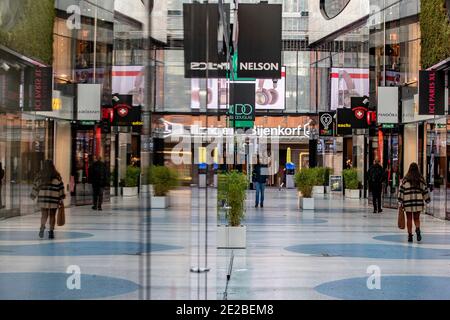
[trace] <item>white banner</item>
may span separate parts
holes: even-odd
[[[399,87],[378,87],[377,117],[377,124],[397,124],[399,120]]]
[[[101,121],[101,96],[102,84],[78,84],[77,107],[77,120],[97,121]]]

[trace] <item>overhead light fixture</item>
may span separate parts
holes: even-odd
[[[8,71],[9,71],[11,67],[7,64],[8,63],[3,62],[0,67],[2,69],[7,72]]]

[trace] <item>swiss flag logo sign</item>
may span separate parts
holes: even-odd
[[[125,105],[121,105],[123,106],[118,106],[117,108],[117,112],[120,117],[126,117],[128,115],[129,111],[129,107]]]

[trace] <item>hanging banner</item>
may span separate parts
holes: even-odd
[[[369,110],[368,105],[369,107],[369,101],[368,97],[351,97],[351,109],[353,114],[352,115],[351,121],[352,129],[364,129],[368,128],[368,118],[367,118]]]
[[[238,15],[239,26],[238,35],[238,69],[237,71],[238,77],[246,78],[269,79],[281,79],[282,28],[282,4],[259,4],[239,4]]]
[[[397,124],[399,121],[399,87],[378,87],[377,114],[377,124]]]
[[[133,106],[133,95],[113,95],[113,108],[114,110],[112,124],[114,126],[142,126],[143,124],[141,118],[141,106]]]
[[[332,111],[328,112],[319,112],[319,136],[325,137],[328,136],[334,136],[334,130],[335,122],[336,112]]]
[[[228,68],[225,45],[223,45],[224,39],[220,39],[219,20],[219,9],[218,4],[203,4],[197,3],[189,4],[183,4],[184,40],[185,78],[206,78],[207,72],[209,78],[225,78]],[[230,5],[225,3],[226,20],[228,26],[230,19],[229,15],[230,9]]]
[[[101,121],[101,94],[102,84],[77,84],[77,120],[84,121]]]
[[[434,71],[420,70],[419,87],[419,115],[445,115],[445,73],[442,71]]]
[[[234,82],[230,86],[230,108],[228,112],[230,123],[230,127],[243,128],[252,128],[255,117],[255,98],[254,94],[255,90],[255,83]]]
[[[337,110],[337,135],[343,136],[344,135],[351,135],[352,133],[352,121],[353,113],[351,109],[347,108],[342,108]]]
[[[50,67],[35,67],[34,70],[33,96],[33,111],[52,111],[52,107],[53,103],[52,99],[53,87],[53,69]]]

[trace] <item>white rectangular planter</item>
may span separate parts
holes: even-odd
[[[323,186],[314,186],[313,189],[313,195],[323,195],[325,192],[325,187]]]
[[[345,197],[349,199],[360,199],[360,190],[358,189],[345,189]]]
[[[156,197],[152,196],[151,199],[151,208],[154,209],[164,209],[168,208],[169,204],[169,200],[167,196],[163,197]]]
[[[241,249],[246,249],[246,226],[233,227],[227,226],[217,226],[217,248]]]
[[[110,196],[116,196],[115,192],[115,188],[114,187],[110,187]]]
[[[314,198],[309,198],[299,197],[299,208],[302,210],[314,210],[315,208],[315,202]]]
[[[138,187],[123,187],[123,196],[126,197],[134,197],[138,195]]]

